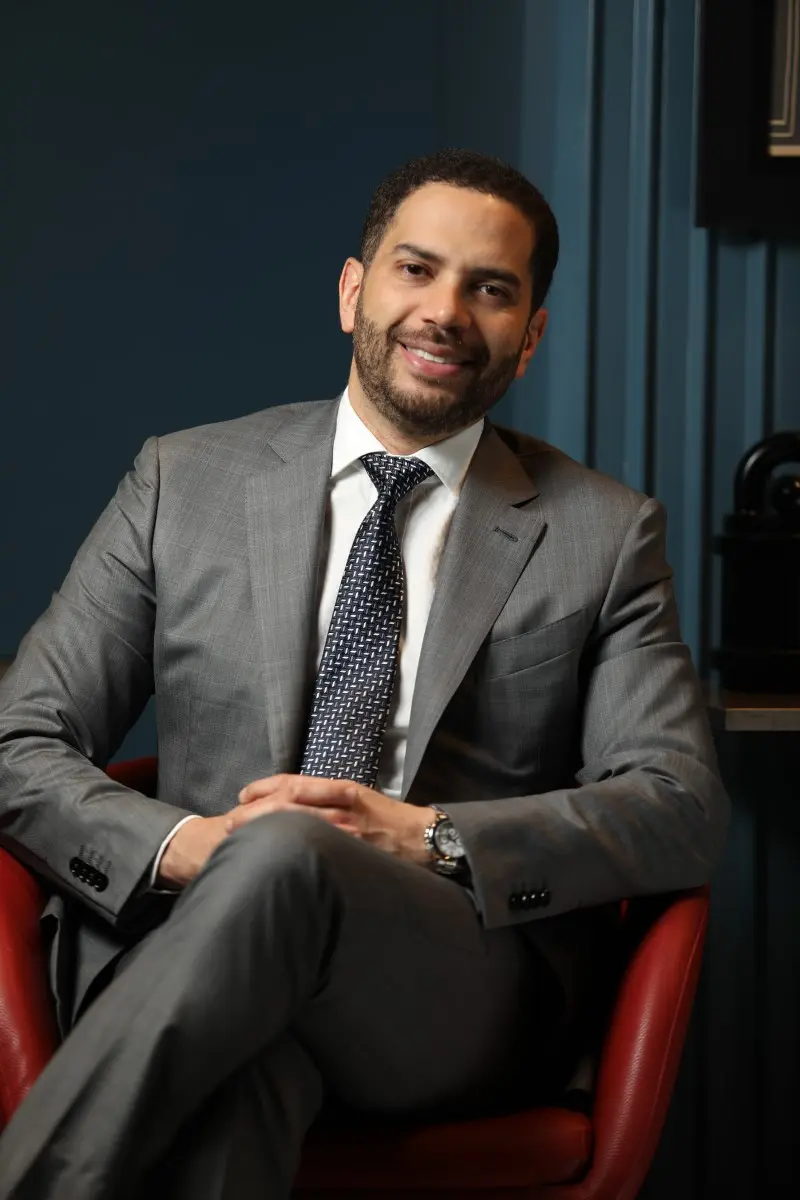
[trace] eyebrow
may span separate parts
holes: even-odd
[[[469,269],[470,277],[495,279],[518,289],[522,289],[522,282],[516,273],[507,269],[494,266],[476,266]],[[393,253],[408,253],[423,260],[439,266],[445,262],[441,255],[411,243],[402,242],[396,244],[393,248]]]

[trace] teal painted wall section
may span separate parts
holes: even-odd
[[[565,250],[549,302],[551,325],[538,359],[510,396],[506,415],[517,425],[551,440],[582,460],[662,499],[669,513],[669,546],[685,635],[703,671],[719,624],[719,574],[710,543],[732,505],[732,480],[737,461],[749,446],[775,429],[800,429],[800,245],[785,241],[737,238],[693,227],[696,98],[697,10],[693,0],[530,0],[516,8],[522,57],[519,164],[548,194],[560,222]],[[796,735],[721,735],[720,758],[734,807],[730,841],[713,886],[712,917],[700,1000],[665,1135],[644,1193],[647,1200],[746,1200],[764,1195],[790,1194],[800,1187],[796,1069],[800,1056],[800,956],[796,931],[800,926],[800,830],[796,805],[800,742]]]
[[[552,322],[538,361],[512,395],[509,414],[517,425],[548,438],[577,457],[664,500],[670,517],[669,543],[686,636],[701,666],[714,635],[718,599],[708,542],[732,504],[732,478],[737,461],[748,446],[775,429],[800,427],[800,245],[735,239],[694,227],[696,4],[691,0],[531,0],[521,7],[524,101],[518,162],[550,198],[562,228],[564,252],[549,303]]]

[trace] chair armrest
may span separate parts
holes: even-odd
[[[630,1200],[637,1196],[657,1146],[676,1079],[700,971],[709,911],[709,887],[705,886],[668,897],[645,898],[631,901],[624,921],[643,931],[633,950],[619,986],[604,1041],[598,1071],[593,1114],[595,1149],[592,1166],[586,1178],[563,1193],[574,1200],[600,1195]],[[547,1194],[559,1200],[558,1187]]]
[[[42,948],[39,920],[45,901],[45,893],[33,875],[6,851],[0,848],[0,1131],[58,1046],[58,1036]]]
[[[106,767],[106,773],[111,779],[143,794],[149,797],[156,797],[157,791],[158,759],[153,755],[111,764]]]
[[[0,1132],[56,1049],[59,1041],[54,1008],[47,977],[47,967],[41,939],[40,916],[47,896],[34,876],[8,852],[0,848]],[[111,765],[107,773],[112,778],[147,795],[156,795],[157,758],[150,757]]]

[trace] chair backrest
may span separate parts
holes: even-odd
[[[639,1193],[660,1138],[679,1067],[700,972],[709,911],[709,887],[705,886],[673,895],[635,898],[626,904],[624,927],[631,951],[617,991],[604,1039],[597,1075],[593,1105],[594,1153],[591,1169],[581,1182],[547,1189],[548,1200],[633,1200]]]
[[[111,779],[152,798],[156,794],[158,766],[158,759],[153,755],[111,764],[105,770]]]
[[[31,873],[8,852],[0,848],[0,1020],[0,1132],[58,1046],[58,1034],[42,948],[39,920],[46,895]]]
[[[57,1048],[59,1039],[50,990],[39,919],[47,897],[46,891],[31,872],[7,851],[0,849],[0,1006],[0,1132]],[[151,795],[155,794],[157,775],[157,758],[149,757],[112,765],[108,769],[109,776],[124,785]]]

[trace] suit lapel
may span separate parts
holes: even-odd
[[[439,567],[436,588],[422,646],[411,711],[402,789],[403,800],[407,797],[426,748],[438,722],[535,549],[545,526],[542,517],[528,503],[538,492],[516,456],[488,422],[470,465]]]
[[[331,466],[337,402],[307,406],[308,413],[295,409],[291,420],[277,430],[269,442],[280,459],[248,479],[247,513],[253,599],[261,640],[266,690],[265,702],[274,773],[296,770],[306,712],[317,623],[316,603],[321,538],[323,533]]]

